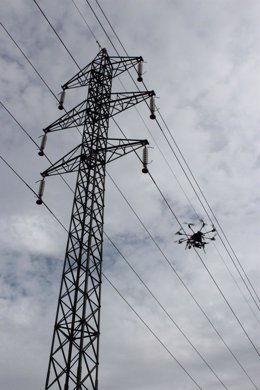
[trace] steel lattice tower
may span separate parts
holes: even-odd
[[[88,86],[88,98],[46,128],[39,154],[43,155],[48,133],[73,127],[83,127],[82,142],[41,174],[43,178],[41,182],[37,203],[41,205],[45,177],[71,172],[77,172],[77,176],[71,220],[70,224],[63,271],[50,355],[45,389],[70,390],[98,390],[99,343],[100,329],[101,289],[102,275],[105,174],[106,164],[147,144],[148,140],[109,139],[108,135],[109,119],[113,116],[154,95],[154,91],[119,93],[112,93],[112,83],[113,79],[130,68],[142,62],[142,57],[110,57],[105,49],[102,49],[93,61],[78,73],[64,85],[59,108],[62,110],[66,89]]]

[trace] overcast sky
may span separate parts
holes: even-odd
[[[117,122],[128,138],[148,139],[151,147],[149,151],[149,169],[163,196],[149,176],[141,173],[142,166],[133,153],[109,165],[106,186],[105,232],[151,291],[153,297],[106,237],[104,245],[104,273],[163,344],[165,349],[105,279],[102,288],[100,371],[100,390],[169,390],[173,389],[234,390],[260,389],[259,239],[260,95],[260,2],[256,0],[106,0],[100,0],[100,4],[129,55],[144,57],[144,80],[148,89],[156,92],[157,117],[161,128],[151,119],[145,103],[116,117]],[[44,206],[37,206],[33,194],[0,159],[1,186],[0,191],[0,390],[31,390],[44,389],[67,234]],[[0,154],[36,192],[41,172],[49,166],[48,160],[38,156],[36,147],[28,135],[39,144],[43,129],[61,116],[55,98],[8,35],[5,28],[53,92],[58,95],[61,86],[79,70],[32,0],[1,0],[0,55],[1,133]],[[110,55],[116,55],[115,51],[85,0],[43,0],[39,4],[78,64],[83,67],[92,61],[101,47],[105,47]],[[216,220],[201,194],[199,201],[176,158],[182,163],[194,188],[198,190],[177,149],[177,144],[223,230],[216,225],[219,236],[198,254],[176,243],[179,226],[173,214],[182,222],[193,222],[199,229],[201,217],[211,228],[210,219]],[[59,177],[51,177],[46,180],[44,200],[64,225],[68,228],[73,195]],[[53,162],[80,143],[80,136],[74,128],[50,134],[45,152]],[[120,55],[126,54],[102,14],[95,0],[89,2]],[[65,106],[68,110],[86,98],[87,89],[68,91]],[[113,91],[136,91],[136,87],[127,73],[113,83]],[[238,258],[257,294],[250,295],[235,267]],[[112,120],[109,129],[111,137],[123,137]],[[65,177],[71,185],[75,185],[74,174]],[[10,112],[28,134],[11,117]],[[232,245],[231,249],[222,232]]]

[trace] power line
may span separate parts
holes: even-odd
[[[250,343],[257,354],[260,359],[260,353],[258,349],[251,338],[241,322],[238,317],[231,305],[225,296],[225,295],[217,282],[204,261],[196,249],[195,247],[194,250],[199,258],[202,264],[206,270],[212,281],[221,295],[227,305],[237,321],[244,333]],[[152,180],[159,192],[165,200],[165,202],[169,205],[169,209],[172,210],[172,213],[175,218],[184,231],[185,233],[185,231],[180,222],[173,211],[164,195],[163,194],[155,180],[149,172],[149,174]]]
[[[31,186],[22,178],[20,174],[18,174],[16,170],[10,165],[4,157],[0,155],[0,158],[11,170],[23,183],[36,197],[38,197],[37,193],[33,190]],[[47,205],[44,201],[43,203],[44,205],[47,209],[61,226],[68,232],[64,225],[63,224],[56,216]]]
[[[232,251],[238,262],[248,282],[255,294],[260,303],[260,299],[248,277],[246,273],[232,247],[226,235],[215,214],[213,210],[209,204],[203,192],[190,168],[177,143],[171,133],[165,121],[159,111],[159,116],[160,116],[173,141],[185,164],[192,177],[198,188],[202,196],[213,216],[223,235]],[[190,180],[184,168],[176,154],[170,144],[158,121],[157,123],[172,151],[180,166],[193,189],[199,201],[205,212],[212,224],[213,224],[212,219],[206,209],[201,199]],[[219,236],[221,241],[231,260],[243,282],[259,311],[260,307],[256,301],[245,280],[237,266],[222,238],[220,234]]]
[[[139,319],[145,326],[149,331],[163,347],[167,352],[175,361],[181,368],[189,377],[198,388],[202,390],[202,388],[195,380],[192,376],[166,346],[151,328],[143,319],[137,312],[133,307],[119,291],[103,272],[102,273],[103,276],[124,301],[131,309]],[[7,161],[7,160],[0,155],[0,158],[23,183],[33,194],[37,196],[37,194],[32,188],[22,177]],[[43,203],[44,205],[51,214],[67,233],[68,233],[68,231],[61,221],[59,219],[55,214],[47,205],[44,201]]]
[[[215,332],[228,350],[235,360],[239,366],[243,371],[246,375],[255,388],[258,389],[255,383],[254,383],[249,375],[233,352],[227,344],[226,342],[206,313],[195,297],[174,267],[171,262],[167,257],[153,237],[139,216],[133,208],[130,203],[120,189],[111,176],[108,174],[109,177],[126,202],[141,224],[157,248],[164,258],[165,260],[177,277],[194,302],[205,317]],[[110,239],[109,239],[114,247],[116,248],[120,255],[124,258],[121,252]]]
[[[16,123],[21,129],[29,138],[38,149],[40,149],[38,145],[17,119],[14,116],[8,108],[1,102],[0,102],[2,106],[8,113]],[[221,381],[215,373],[214,371],[206,361],[201,355],[196,348],[190,341],[187,337],[180,329],[177,325],[172,318],[172,320],[177,327],[182,333],[186,339],[207,365],[220,382],[222,383]],[[37,194],[22,178],[7,162],[4,158],[0,156],[1,158],[6,164],[17,176],[37,197]],[[68,231],[65,227],[44,202],[43,202],[46,207],[61,225],[64,229],[68,232]],[[48,87],[49,91],[51,91],[50,87],[48,85],[42,78],[39,73],[30,61],[30,63],[39,76],[43,80],[45,85]],[[152,294],[151,290],[146,286],[144,282],[143,281],[143,285],[145,285],[149,292]],[[29,60],[28,58],[23,51],[20,50],[25,57]],[[110,242],[116,247],[112,240],[107,236],[108,237]],[[167,312],[160,303],[161,308],[163,309],[166,314]],[[66,181],[63,179],[65,183],[69,186],[69,188],[73,191]],[[133,270],[132,266],[131,268],[135,273],[137,277],[138,274]],[[45,154],[45,157],[49,160],[50,164],[51,162]],[[223,386],[227,389],[225,385],[223,383]],[[55,94],[52,95],[56,98]],[[140,278],[139,276],[139,280],[143,280]],[[155,299],[156,299],[154,295],[152,295]],[[13,39],[12,37],[12,41],[15,42]],[[156,301],[159,303],[158,299]],[[167,315],[171,318],[169,314]],[[130,263],[127,264],[130,266]],[[16,45],[18,48],[20,47]]]
[[[208,368],[222,385],[226,390],[227,390],[227,387],[216,373],[212,367],[203,356],[196,347],[186,335],[184,332],[173,318],[161,303],[148,286],[132,266],[122,253],[107,235],[105,234],[108,239],[110,242],[116,249],[120,255],[124,260],[138,279],[153,298],[162,310],[178,330],[193,349],[205,364]]]
[[[134,308],[131,306],[129,302],[127,302],[123,296],[115,286],[113,286],[113,287],[120,296],[125,302],[133,311],[140,320],[145,326],[152,334],[157,340],[168,352],[176,362],[185,372],[190,378],[197,387],[202,390],[202,388],[188,372],[184,367],[174,356],[168,348],[158,337],[145,321],[141,318]],[[103,273],[104,278],[112,285],[111,283],[105,275]]]
[[[233,314],[234,314],[245,333],[248,339],[259,356],[260,358],[260,353],[246,331],[241,322],[238,318],[233,309],[227,300],[222,291],[219,287],[214,278],[206,266],[206,269],[214,283],[225,300]],[[157,119],[155,119],[160,129],[168,143],[174,155],[182,169],[186,177],[191,185],[203,208],[211,221],[212,221],[203,204],[200,198],[190,180],[178,157],[172,148],[162,128]],[[248,291],[256,305],[259,309],[259,305],[257,303],[240,272],[236,267],[237,270]],[[176,217],[169,204],[167,200],[163,195],[161,191],[157,185],[159,191],[163,197],[167,205],[170,209],[178,223],[181,224]],[[91,9],[106,35],[108,36],[102,24],[96,14],[90,6]],[[177,147],[179,152],[184,160],[186,165],[191,173],[195,181],[195,179],[189,167],[180,150],[178,146]],[[226,247],[221,237],[220,237],[223,244],[229,256],[234,264],[235,265],[234,261]],[[112,29],[124,50],[127,55],[127,52],[123,46],[120,40],[112,27]],[[136,83],[133,79],[130,73],[128,72],[134,83],[138,89],[139,89]],[[105,15],[101,7],[97,1],[99,7],[102,11],[103,15]],[[113,46],[119,56],[118,50],[116,50],[114,44]],[[171,134],[168,127],[166,127],[170,134]],[[202,263],[205,268],[205,263],[202,261]],[[146,89],[147,90],[145,83],[143,82]],[[173,139],[176,145],[177,145],[176,141]],[[106,20],[108,21],[107,17],[105,16]],[[167,126],[164,120],[163,121],[166,126]],[[111,26],[110,22],[107,23]],[[90,3],[87,1],[88,5]],[[174,137],[171,135],[172,139]],[[201,257],[199,256],[201,260]],[[161,114],[160,115],[162,118]],[[205,199],[204,195],[203,196]]]
[[[214,246],[220,258],[232,279],[235,284],[239,290],[249,309],[260,326],[260,322],[249,302],[234,276],[225,262],[216,245],[214,243]],[[183,192],[198,218],[200,218],[199,217],[196,211],[187,195],[171,168],[168,162],[160,149],[159,145],[157,144],[156,144],[160,151],[166,163],[172,172],[175,178]],[[146,230],[147,230],[140,219],[139,218],[135,211],[121,192],[116,183],[114,183],[132,210]],[[114,118],[112,118],[114,122],[123,136],[126,138],[126,136],[119,125]],[[138,113],[142,121],[143,121],[145,125],[146,127],[146,124],[141,116],[138,111]],[[135,152],[136,155],[138,159],[142,162],[137,152]],[[149,133],[153,139],[154,140],[153,136],[149,130],[148,128]],[[159,250],[161,249],[158,246]],[[161,196],[163,196],[164,197],[162,193]],[[153,239],[152,237],[151,235],[151,239]],[[255,302],[256,304],[257,306],[257,302]],[[167,200],[166,201],[168,204]]]
[[[76,8],[79,14],[83,20],[90,32],[97,44],[100,50],[102,48],[98,40],[97,39],[96,35],[95,35],[87,21],[83,14],[77,5],[74,0],[72,0],[72,2]]]
[[[93,8],[88,0],[86,0],[87,3],[92,12],[95,16],[97,20],[98,20],[101,27],[108,39],[112,47],[113,47],[117,54],[118,54],[118,52],[111,39],[105,30],[103,26],[98,17]]]
[[[159,110],[159,115],[161,118],[174,143],[190,173],[199,190],[216,221],[222,233],[233,253],[245,276],[248,282],[255,294],[260,303],[260,299],[242,265],[233,249],[216,216],[203,193],[188,164],[167,125]],[[259,306],[252,294],[239,270],[225,244],[220,235],[220,238],[230,258],[243,282],[245,286],[252,298],[258,309],[260,310]],[[99,3],[98,0],[95,0],[98,6],[110,27],[124,51],[127,56],[128,54],[118,35],[113,27]],[[204,206],[202,202],[190,180],[186,174],[185,170],[180,162],[180,161],[175,153],[172,149],[170,143],[169,145],[174,155],[186,176],[204,210],[212,223],[212,220]],[[89,5],[96,18],[98,22],[101,26],[107,37],[108,35],[102,24],[100,20],[97,16],[92,7]],[[157,124],[162,132],[167,142],[169,142],[165,134],[158,121],[156,120]],[[128,72],[136,87],[139,88],[129,72]],[[119,56],[119,53],[115,48],[114,44],[113,47],[116,51]],[[145,83],[143,82],[143,83],[147,91]],[[88,5],[90,3],[87,1]]]
[[[152,292],[147,285],[119,250],[115,244],[105,232],[106,236],[110,242],[117,250],[121,256],[142,284],[168,317],[181,333],[186,340],[211,371],[213,374],[219,381],[225,389],[228,389],[210,365],[190,340],[181,329],[176,322],[160,302]],[[40,149],[38,145],[17,119],[14,116],[8,108],[1,102],[0,102],[2,106],[26,135],[37,148]],[[25,181],[21,177],[21,176],[17,174],[15,170],[13,170],[9,164],[2,158],[3,160],[23,182],[23,183],[27,185]],[[110,178],[121,194],[125,199],[127,201],[118,187],[111,176],[109,175]],[[63,176],[59,175],[69,187],[73,193],[72,188],[68,184],[63,178]],[[31,189],[33,188],[29,187],[28,188],[37,196],[36,192]],[[51,162],[45,153],[45,156],[48,160],[51,164]],[[137,217],[137,215],[132,207],[131,208]],[[139,219],[143,226],[147,229],[143,224],[140,219]],[[60,220],[57,221],[61,224]],[[151,235],[150,236],[155,242]]]
[[[163,256],[173,272],[175,273],[179,280],[192,298],[205,317],[211,325],[214,330],[226,347],[234,358],[240,367],[254,386],[256,390],[257,388],[256,386],[246,371],[232,351],[226,343],[225,341],[214,325],[209,318],[196,299],[173,266],[151,234],[131,205],[120,189],[111,176],[112,175],[107,174],[119,192],[133,212],[160,252]],[[25,134],[29,137],[32,142],[39,148],[38,144],[36,143],[22,125],[6,107],[1,101],[1,104],[8,113]],[[111,243],[125,261],[140,280],[140,277],[133,268],[123,255],[116,245],[106,233],[105,234],[106,236]],[[67,185],[73,193],[72,188],[68,184],[63,177],[64,176],[59,175]],[[51,162],[48,158],[45,153],[45,157]],[[30,186],[29,189],[33,191]],[[18,177],[22,180],[20,176]],[[37,196],[35,192],[33,193]],[[59,224],[61,222],[58,220]],[[164,312],[166,310],[163,308]]]
[[[106,15],[102,8],[97,0],[95,0],[98,6],[106,20],[110,27],[120,44],[126,55],[128,56],[128,54],[124,46],[121,41],[112,25]],[[118,55],[120,54],[117,51]],[[104,28],[103,31],[105,31]]]
[[[56,95],[54,93],[49,87],[38,71],[32,63],[28,57],[25,53],[17,43],[8,31],[4,25],[0,22],[1,26],[12,41],[18,49],[26,59],[31,66],[42,81],[48,89],[51,94],[53,95],[56,100],[58,100]]]
[[[220,382],[227,389],[226,387],[214,371],[211,367],[199,352],[197,349],[191,342],[180,328],[161,304],[160,303],[152,293],[150,289],[148,287],[142,280],[138,275],[133,269],[131,266],[132,271],[134,271],[136,275],[137,276],[138,276],[140,281],[142,281],[143,285],[147,288],[149,292],[164,311],[172,321],[174,324],[193,348],[205,363],[212,372]],[[11,116],[25,133],[30,139],[38,148],[39,150],[39,146],[37,144],[29,134],[23,127],[16,119],[6,107],[1,103],[2,105]],[[47,89],[51,90],[50,88]],[[128,265],[130,266],[129,262]],[[34,69],[36,68],[34,67],[33,67]],[[47,85],[46,82],[45,85]]]
[[[51,28],[54,33],[57,37],[73,61],[80,70],[80,67],[73,56],[64,43],[60,36],[57,32],[56,30],[50,22],[48,18],[42,9],[39,5],[36,0],[33,0],[36,5],[47,22]]]

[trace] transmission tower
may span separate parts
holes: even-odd
[[[77,177],[63,271],[50,355],[45,389],[72,390],[98,390],[98,381],[101,293],[103,248],[104,198],[106,164],[144,146],[143,172],[147,173],[146,140],[108,138],[109,119],[123,111],[149,98],[150,102],[151,118],[154,119],[154,91],[112,93],[112,80],[132,67],[137,66],[138,70],[138,80],[141,81],[142,57],[110,57],[105,49],[102,49],[91,63],[81,70],[62,87],[59,109],[63,109],[65,91],[71,88],[88,87],[87,99],[82,102],[43,130],[44,134],[41,145],[39,155],[44,155],[44,151],[48,133],[55,131],[76,127],[82,127],[82,142],[43,172],[38,195],[37,203],[41,204],[46,177],[72,172],[77,172]]]

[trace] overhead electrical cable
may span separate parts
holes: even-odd
[[[156,118],[157,123],[165,138],[176,159],[178,162],[186,177],[197,197],[207,216],[213,225],[214,225],[214,223],[212,219],[204,205],[200,197],[190,179],[186,171],[177,155],[172,147],[161,126],[157,119]],[[245,286],[256,306],[259,311],[260,311],[260,307],[248,286],[245,280],[245,279],[241,273],[225,243],[218,231],[218,235],[223,245],[239,275]],[[211,213],[212,213],[223,235],[223,230],[218,221],[212,209],[211,208]],[[256,296],[260,303],[259,297],[252,286],[250,280],[249,283],[254,291]],[[188,163],[186,161],[182,155],[182,157],[184,160],[185,164],[188,168],[189,171],[191,172],[190,168],[188,167]],[[249,280],[248,276],[247,276],[245,271],[243,270],[244,275],[246,275],[246,279]],[[204,195],[200,189],[200,192],[204,199],[206,199]],[[176,141],[174,141],[177,148],[180,149],[177,145]],[[160,112],[159,115],[161,115]],[[195,177],[194,180],[196,180]],[[192,175],[194,178],[193,174]]]
[[[107,33],[104,28],[98,17],[93,8],[88,0],[86,0],[87,3],[92,12],[95,16],[99,23],[99,24],[107,37],[111,45],[114,49],[117,54],[118,54],[117,50],[108,34]]]
[[[179,326],[169,313],[160,302],[152,292],[147,285],[139,275],[134,269],[128,261],[122,254],[114,243],[105,232],[106,237],[110,242],[117,250],[121,256],[139,280],[147,290],[163,311],[183,336],[193,349],[203,361],[209,369],[222,385],[226,389],[228,390],[224,383],[222,381],[211,366],[202,355],[186,335]],[[14,116],[6,107],[1,101],[0,103],[21,129],[29,138],[40,151],[40,147],[38,145],[17,119]],[[33,191],[31,187],[28,188],[37,196],[37,192]],[[50,163],[52,162],[50,160],[45,153],[45,156]],[[110,178],[115,185],[116,184],[111,176],[109,175]],[[2,158],[6,164],[8,163]],[[22,179],[18,174],[18,176],[22,181]],[[62,178],[64,176],[58,175]],[[70,187],[71,191],[73,192],[72,188]],[[117,187],[120,192],[122,191]],[[57,221],[61,224],[60,220]],[[68,183],[65,181],[66,185]],[[24,184],[26,184],[25,182],[24,180]]]
[[[9,164],[5,158],[0,155],[0,158],[9,168],[23,183],[37,198],[38,196],[37,194],[32,188],[13,167]],[[63,224],[59,219],[46,204],[47,203],[43,202],[44,205],[47,209],[61,226],[67,231],[66,227]]]
[[[13,38],[6,28],[3,24],[4,23],[0,22],[1,26],[9,37],[13,42],[18,49],[23,55],[34,70],[45,85],[49,90],[49,91],[55,98],[57,101],[57,98],[55,94],[53,92],[49,87],[40,74],[32,63],[28,57],[25,53]]]
[[[154,143],[160,152],[160,153],[166,164],[172,173],[174,177],[181,189],[190,205],[195,213],[196,214],[197,214],[195,209],[187,194],[183,188],[180,182],[175,174],[172,169],[161,149],[154,137],[150,131],[146,123],[142,117],[138,109],[135,106],[135,110],[136,110],[148,132],[153,140]],[[96,36],[90,27],[83,15],[81,11],[76,4],[74,0],[72,0],[72,1],[81,17],[83,19],[91,33],[94,38],[100,47],[101,47],[98,41]],[[112,119],[114,123],[115,123],[118,128],[119,126],[115,119],[113,117]],[[124,89],[125,89],[123,84],[119,76],[119,80]],[[117,49],[114,46],[115,50]],[[117,53],[119,55],[118,50]],[[104,28],[103,31],[105,31]],[[127,55],[126,51],[125,52]]]
[[[3,28],[13,42],[27,60],[37,74],[58,102],[58,98],[57,97],[47,84],[35,67],[32,63],[28,57],[16,42],[11,35],[7,30],[1,22],[2,29]],[[50,22],[41,8],[40,10],[44,17],[47,21],[48,23],[55,32],[55,33],[59,38],[63,45],[66,49],[67,52],[69,52],[71,57],[74,58],[67,48],[63,41],[59,36],[59,35],[51,24]],[[61,175],[63,181],[65,182],[68,187],[68,184],[62,176]],[[79,69],[79,66],[75,60],[74,62],[77,66]],[[168,207],[170,207],[169,203],[165,200],[166,202]],[[170,208],[173,213],[173,214],[176,219],[176,216],[171,208]],[[37,3],[35,0],[35,2],[39,9],[40,8]],[[126,54],[128,53],[125,50]],[[120,44],[122,44],[121,42],[120,40]]]
[[[130,303],[126,301],[126,300],[123,296],[119,291],[119,290],[114,287],[114,288],[121,297],[134,312],[140,320],[148,329],[162,346],[164,347],[176,362],[186,373],[197,387],[202,390],[202,386],[201,388],[200,386],[184,367],[174,356],[168,348],[158,337],[154,332],[147,324],[139,315],[135,310],[130,304]],[[104,278],[112,285],[111,283],[105,275],[103,273]]]
[[[112,245],[116,248],[120,255],[124,260],[138,279],[153,298],[165,314],[170,320],[182,335],[192,348],[197,354],[221,384],[226,390],[227,388],[226,386],[217,374],[212,367],[199,351],[197,348],[177,323],[161,303],[148,286],[140,276],[135,270],[123,254],[119,250],[105,233],[106,236]]]
[[[133,208],[118,186],[110,175],[108,174],[109,177],[129,206],[138,219],[141,224],[148,234],[171,268],[194,301],[198,307],[202,312],[213,328],[220,339],[224,344],[246,375],[253,385],[254,385],[255,389],[258,389],[246,371],[232,351],[228,346],[223,338],[217,330],[207,315],[188,288],[178,273],[175,269],[170,261],[166,256],[149,231],[138,215]],[[22,130],[39,149],[38,145],[24,128],[21,124],[14,116],[6,107],[2,102],[0,102],[3,107],[17,124]],[[140,281],[141,278],[134,269],[126,259],[116,245],[106,233],[104,232],[107,238],[120,255],[136,275]],[[69,187],[72,192],[74,191],[72,189],[65,180],[62,175],[59,175]],[[167,312],[163,307],[162,310]],[[44,156],[50,161],[46,155]],[[33,191],[30,186],[29,189]],[[61,224],[60,220],[57,221]],[[150,291],[149,287],[147,291]],[[35,192],[33,193],[37,196]],[[154,294],[151,292],[152,296]]]
[[[233,274],[224,260],[222,255],[220,253],[216,245],[214,243],[214,246],[221,260],[228,272],[234,283],[240,292],[245,302],[255,319],[258,323],[260,326],[260,321],[255,312],[251,306],[244,292],[239,285]],[[124,137],[125,138],[127,138],[125,134],[122,130],[118,123],[116,122],[114,118],[113,119],[113,120],[116,125],[121,133]],[[135,151],[134,150],[135,155],[136,155],[140,162],[142,162],[142,161],[137,152]],[[192,204],[191,205],[194,211],[198,218],[199,220],[199,216],[196,211]],[[186,194],[184,190],[180,184],[180,186],[184,194],[185,196]],[[186,195],[186,199],[191,203],[190,199]],[[168,164],[167,160],[165,158],[165,162]],[[172,170],[173,175],[175,176],[174,172]],[[131,210],[135,213],[134,209]],[[179,184],[177,177],[176,179]],[[153,135],[150,132],[151,136]],[[167,205],[168,207],[168,203],[167,201]],[[142,116],[141,119],[143,120]]]
[[[163,157],[163,158],[170,169],[174,177],[194,211],[196,215],[197,213],[189,198],[183,188],[178,179],[174,173],[165,157],[146,124],[137,108],[135,108],[138,114]],[[254,311],[250,305],[244,293],[241,289],[231,271],[227,266],[220,254],[215,244],[214,245],[220,257],[226,268],[233,280],[243,297],[250,310],[258,323],[260,322]],[[222,244],[223,244],[237,271],[256,306],[260,310],[259,306],[247,285],[244,279],[233,260],[233,259],[221,237]],[[125,48],[113,27],[99,3],[98,0],[95,0],[98,6],[110,27],[120,44],[126,55],[129,55]],[[193,190],[197,196],[204,210],[209,218],[209,220],[213,223],[208,213],[197,194],[196,190],[190,181],[179,159],[173,150],[172,151],[178,162],[186,176]],[[101,26],[107,37],[109,37],[99,18],[97,16],[95,12],[94,14],[97,20]],[[186,165],[188,165],[177,144],[175,140],[173,139]],[[171,136],[172,136],[167,125],[162,117],[162,116],[159,110],[159,114]],[[127,71],[138,90],[139,88],[129,71]],[[165,138],[167,139],[158,121],[157,120],[157,124],[164,135]],[[116,51],[119,56],[119,53],[113,44],[113,47]],[[198,185],[195,178],[191,172],[192,175],[198,187]],[[211,212],[216,220],[216,217],[211,209]],[[254,291],[253,285],[252,287],[250,280],[249,282],[249,283]],[[146,89],[147,90],[145,83],[143,83]],[[114,121],[118,127],[118,125],[115,120]],[[92,7],[89,8],[93,11]],[[227,240],[225,233],[224,236]],[[205,195],[202,193],[203,197]],[[120,79],[121,84],[123,85],[121,81]]]
[[[190,296],[209,323],[213,329],[235,360],[239,366],[243,371],[253,385],[255,389],[259,389],[258,388],[240,362],[217,329],[195,297],[181,277],[175,268],[172,263],[167,257],[158,244],[136,212],[118,186],[109,174],[108,175],[111,180],[123,197],[145,230],[168,264],[179,280]],[[121,252],[108,236],[107,237],[108,239],[122,257],[125,258]],[[127,264],[129,262],[126,260]]]
[[[195,247],[194,250],[199,258],[202,264],[206,270],[212,281],[221,295],[227,305],[238,323],[240,326],[251,345],[257,354],[260,359],[260,353],[258,349],[246,330],[242,323],[235,312],[233,308],[227,299],[225,295],[217,282],[212,274],[204,261],[198,251],[197,251]],[[149,173],[150,176],[153,182],[163,198],[165,198],[165,203],[169,204],[158,185],[152,175]],[[176,215],[173,211],[170,205],[169,205],[169,209],[172,210],[172,213],[176,220],[177,217],[177,222],[182,226]],[[185,232],[184,228],[182,227],[183,231]]]
[[[5,105],[1,100],[0,103],[1,105],[13,119],[16,123],[26,135],[27,135],[37,148],[39,151],[40,149],[40,148],[36,141],[32,138],[28,132],[15,117],[11,112]],[[62,175],[59,175],[60,177],[69,189],[73,192],[74,192],[70,185],[69,184],[64,178]],[[52,162],[46,154],[45,152],[45,156],[47,160],[48,160],[51,165],[52,163]]]
[[[124,258],[128,265],[132,270],[138,278],[147,289],[148,291],[160,306],[163,310],[166,313],[173,323],[182,334],[192,347],[199,356],[205,363],[219,381],[223,385],[226,390],[227,388],[205,359],[203,357],[197,349],[185,334],[176,323],[166,310],[156,298],[148,287],[142,280],[138,274],[134,271],[133,267],[130,267],[130,263]],[[28,132],[14,116],[6,106],[1,102],[0,103],[2,106],[12,118],[21,129],[29,138],[37,148],[40,151],[40,147],[30,135]],[[29,59],[24,52],[20,50],[36,72],[37,74],[48,88],[48,90],[52,92],[52,94],[56,99],[56,96],[48,85],[40,75]],[[59,175],[71,190],[73,192],[72,188],[68,184],[61,174]],[[52,164],[51,160],[48,157],[45,152],[46,159]],[[106,235],[111,243],[116,247],[112,240]],[[33,191],[36,196],[38,194],[29,187],[29,189]],[[13,42],[16,43],[13,38],[12,39]],[[7,163],[4,159],[3,161],[7,164]],[[12,36],[7,32],[10,37]],[[15,45],[19,48],[17,44]],[[18,175],[19,179],[21,177]],[[111,176],[109,177],[113,180]],[[58,220],[59,224],[61,222]]]
[[[99,5],[101,4],[96,0],[95,0],[98,6],[106,20],[110,27],[112,31],[116,37],[122,48],[125,54],[128,56],[128,54],[125,48],[117,34],[114,28],[113,27],[113,26],[107,17],[104,11],[103,12],[103,8]],[[105,29],[102,30],[105,32]],[[119,54],[117,50],[118,56]]]
[[[33,0],[36,5],[43,16],[51,28],[54,33],[61,43],[74,63],[76,64],[76,65],[80,70],[80,67],[73,56],[64,43],[60,36],[57,32],[56,30],[50,22],[48,18],[42,9],[39,5],[36,0]]]
[[[243,272],[245,277],[253,291],[259,302],[260,302],[260,299],[256,291],[237,256],[232,247],[227,237],[216,216],[208,202],[188,164],[175,140],[168,127],[164,119],[159,111],[158,111],[161,118],[175,145],[190,173],[199,190],[217,223],[223,235],[226,240]],[[235,267],[253,300],[259,311],[260,308],[248,286],[236,265],[231,255],[223,241],[220,235],[221,241],[225,248]],[[110,27],[117,39],[120,44],[126,55],[128,55],[127,51],[121,41],[112,25],[106,15],[99,3],[98,0],[95,0],[98,6]],[[177,157],[176,153],[172,149],[174,155],[186,176],[204,210],[212,223],[213,222],[207,211],[190,180],[186,174],[185,170]],[[109,37],[102,23],[93,10],[93,8],[89,5],[89,1],[86,0],[102,29],[108,38]],[[167,138],[157,119],[156,120],[157,124],[165,138],[167,141]],[[129,71],[128,73],[139,91],[139,88],[136,83]],[[119,52],[116,50],[114,43],[112,45],[119,56]],[[143,81],[143,84],[147,90],[145,83]],[[112,41],[109,39],[110,43]]]
[[[244,333],[248,340],[259,357],[260,357],[260,353],[257,348],[253,341],[244,327],[242,323],[239,319],[231,305],[225,296],[222,290],[219,286],[209,269],[206,265],[204,261],[202,259],[197,250],[195,250],[203,265],[219,292],[228,306],[232,313],[235,317],[237,321]],[[166,198],[153,178],[150,173],[150,176],[164,200],[168,207],[171,211],[177,222],[184,231],[185,231],[177,217]],[[116,52],[119,56],[119,53],[115,47],[115,46],[111,41],[108,34],[102,24],[100,20],[90,4],[88,0],[86,0],[86,1],[91,9],[102,28]],[[182,165],[177,157],[176,153],[174,152],[172,146],[171,149],[176,157],[178,161],[182,168]],[[163,134],[165,134],[157,119],[156,120],[156,121],[161,130]],[[184,172],[185,173],[187,178],[188,178],[185,169]],[[145,85],[146,89],[147,91],[147,87]],[[200,203],[204,206],[202,202]],[[126,54],[128,53],[125,50]],[[135,82],[136,86],[138,85]],[[189,182],[191,183],[190,180],[189,178]],[[195,193],[197,193],[195,190],[194,188]],[[168,140],[166,136],[166,140]]]
[[[74,0],[72,0],[72,1],[78,12],[81,17],[88,28],[88,29],[96,42],[100,50],[102,48],[96,36],[92,30],[86,19],[81,11]]]
[[[226,303],[243,331],[248,340],[259,357],[260,357],[260,354],[256,346],[246,330],[237,316],[234,310],[228,301],[221,289],[206,265],[199,254],[198,251],[195,251],[200,259],[204,267],[208,273],[211,279],[217,288]],[[174,212],[170,206],[167,200],[163,195],[156,182],[156,187],[159,191],[163,197],[165,201],[172,213],[179,225],[182,227],[183,231],[185,231]],[[52,28],[57,36],[59,35],[48,19],[45,14],[43,14],[45,18],[52,27]],[[96,15],[95,11],[94,14],[100,23],[101,23]],[[116,51],[117,51],[115,47],[112,42],[112,44]],[[79,68],[76,61],[74,61],[78,67]],[[90,6],[91,10],[93,10],[94,9]],[[85,1],[89,4],[88,0]],[[71,53],[69,55],[73,57]],[[69,51],[67,48],[65,50]],[[64,43],[63,41],[63,45],[65,45]]]
[[[203,361],[209,369],[222,385],[225,389],[229,390],[228,389],[219,377],[211,366],[201,354],[195,346],[186,335],[170,314],[152,292],[148,286],[134,269],[122,253],[108,235],[104,232],[105,235],[109,241],[116,249],[120,255],[124,260],[142,284],[153,298],[167,316],[183,336],[193,349]],[[36,146],[40,149],[38,145],[20,123],[5,106],[2,102],[0,102],[3,107],[15,121],[19,126]],[[4,158],[0,156],[0,157],[6,164],[31,191],[37,196],[37,194],[22,178],[7,162]],[[63,228],[68,232],[65,227],[58,218],[56,218]],[[109,175],[110,179],[115,183],[111,176]],[[44,204],[51,212],[45,202]],[[45,157],[50,161],[46,155],[45,153]],[[53,216],[56,216],[53,214],[52,212]]]
[[[156,339],[179,366],[188,376],[196,386],[198,389],[202,390],[202,388],[188,371],[179,361],[173,354],[165,344],[161,340],[157,335],[147,323],[141,316],[126,299],[119,291],[104,273],[102,272],[103,277],[106,279],[113,288],[120,296],[124,301],[131,309],[139,319]],[[22,177],[7,161],[7,160],[0,155],[0,158],[23,183],[33,194],[37,196],[37,194],[32,188]],[[59,219],[55,214],[47,205],[44,201],[43,203],[44,205],[51,214],[67,233],[68,233],[68,231],[61,221]]]

